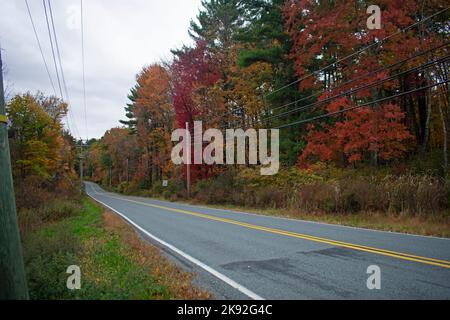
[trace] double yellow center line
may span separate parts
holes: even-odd
[[[398,259],[411,261],[429,265],[437,266],[450,269],[450,261],[442,260],[420,256],[393,251],[389,250],[366,246],[319,237],[267,227],[252,224],[230,219],[213,216],[196,212],[153,204],[122,198],[111,196],[112,195],[102,194],[108,197],[116,199],[130,202],[146,206],[188,215],[239,226],[247,228],[266,232],[315,242],[325,244],[361,251],[367,252],[380,255],[387,256]]]

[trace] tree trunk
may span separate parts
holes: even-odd
[[[438,106],[442,125],[443,129],[443,139],[444,137],[443,146],[443,152],[444,160],[443,162],[444,172],[448,172],[448,134],[447,125],[442,107],[442,103],[440,99],[439,100]]]
[[[421,157],[424,158],[426,157],[426,153],[429,141],[430,130],[430,126],[432,107],[432,99],[431,88],[429,88],[425,97],[426,105],[426,119],[424,129],[423,138],[423,142],[421,148]],[[423,45],[423,41],[425,38],[425,27],[423,23],[421,25],[421,39],[420,44],[422,51],[424,50]],[[431,77],[429,71],[424,71],[425,75],[425,83],[428,87],[431,83]],[[422,14],[421,12],[422,20],[424,17],[424,11],[427,0],[423,0],[422,3]],[[426,62],[430,62],[430,56],[428,53],[427,57]]]
[[[426,153],[429,141],[430,130],[430,126],[432,107],[432,100],[431,89],[427,89],[426,108],[426,120],[424,130],[424,136],[422,145],[421,150],[421,155],[424,159],[426,157]],[[427,85],[429,85],[428,76],[427,77]]]

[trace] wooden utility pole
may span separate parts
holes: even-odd
[[[84,181],[83,164],[84,155],[83,148],[83,143],[81,138],[80,143],[80,160],[79,164],[80,178],[80,189],[81,193],[83,193],[84,187]]]
[[[187,121],[186,123],[186,131],[185,135],[186,145],[186,159],[187,171],[186,175],[187,179],[187,197],[190,198],[190,186],[191,174],[190,170],[191,160],[191,137],[189,129],[189,125]]]
[[[109,188],[112,189],[112,163],[109,167]]]
[[[127,158],[126,161],[126,173],[127,171],[126,176],[126,181],[129,182],[129,158]]]
[[[12,175],[7,127],[7,122],[3,83],[1,51],[0,49],[0,300],[24,300],[29,298],[28,293],[24,268],[19,230],[18,226]]]

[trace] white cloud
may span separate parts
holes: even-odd
[[[170,50],[191,42],[187,32],[190,20],[197,15],[201,0],[83,0],[84,14],[88,132],[89,137],[101,137],[106,130],[119,125],[119,120],[124,118],[124,108],[129,90],[134,84],[136,75],[143,66],[170,57]],[[0,44],[7,71],[5,78],[12,85],[14,92],[36,91],[40,90],[47,94],[53,93],[33,32],[24,1],[16,0],[0,0]],[[70,123],[73,132],[76,125],[80,137],[86,137],[82,96],[81,51],[81,34],[76,21],[80,2],[76,0],[58,1],[52,0],[52,6],[64,70],[74,117],[76,124]],[[38,0],[28,0],[49,67],[58,91],[42,2]]]

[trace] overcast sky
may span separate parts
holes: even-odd
[[[127,102],[127,94],[135,82],[135,76],[144,65],[172,58],[169,50],[191,42],[187,32],[190,20],[196,17],[200,6],[200,0],[84,0],[85,55],[88,128],[86,132],[82,94],[80,11],[80,0],[51,0],[63,67],[70,99],[73,118],[69,118],[69,124],[75,136],[100,138],[109,128],[119,126],[119,120],[124,118],[124,107]],[[46,95],[54,93],[46,72],[33,31],[24,0],[0,0],[0,43],[5,70],[5,85],[10,93],[43,91]],[[59,92],[46,25],[42,0],[28,0],[38,34],[57,92]]]

